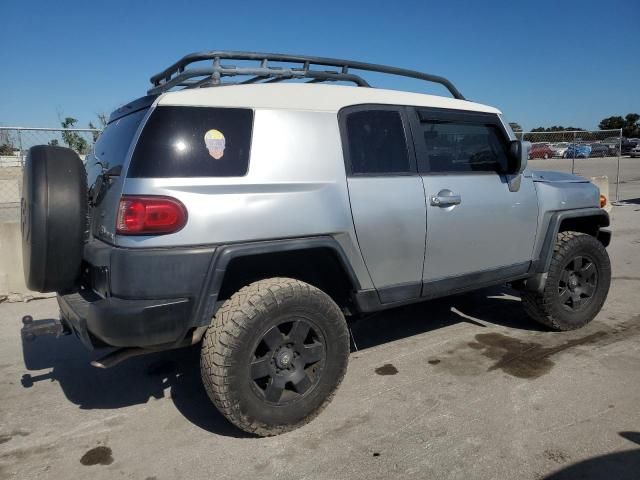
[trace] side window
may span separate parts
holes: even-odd
[[[423,143],[417,147],[420,153],[419,157],[420,171],[427,173],[466,172],[507,172],[509,167],[508,143],[497,125],[489,123],[477,122],[457,122],[453,120],[440,121],[431,119],[420,122],[420,130],[415,141]]]
[[[360,110],[348,113],[345,121],[349,160],[352,174],[401,174],[412,173],[414,169],[410,160],[403,119],[399,111],[392,109],[371,109],[369,110]]]

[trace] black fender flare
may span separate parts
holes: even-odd
[[[607,230],[601,230],[610,225],[610,221],[608,213],[604,210],[597,207],[589,208],[560,211],[554,213],[551,217],[547,228],[538,260],[535,263],[534,273],[544,273],[548,272],[552,258],[555,241],[561,225],[564,220],[569,219],[589,217],[593,217],[597,224],[598,237],[606,247],[610,240],[611,232]]]
[[[356,290],[361,290],[361,284],[346,254],[340,244],[332,236],[319,236],[267,241],[261,241],[224,245],[217,247],[211,260],[193,315],[195,326],[208,325],[215,312],[218,296],[223,283],[227,267],[233,259],[245,256],[322,248],[329,249],[334,252]]]

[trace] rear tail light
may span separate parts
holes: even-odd
[[[600,207],[603,208],[607,205],[607,199],[604,195],[600,195]]]
[[[169,197],[155,196],[123,196],[120,201],[117,218],[116,233],[122,235],[153,235],[174,233],[183,228],[187,220],[187,212],[183,204],[177,200]]]

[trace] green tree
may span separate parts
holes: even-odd
[[[603,119],[599,124],[599,128],[603,130],[616,129],[622,129],[622,133],[624,137],[640,137],[640,115],[636,113],[628,113],[625,117],[619,116],[613,116]]]
[[[14,150],[14,146],[9,134],[7,131],[0,131],[0,155],[13,155]]]
[[[616,129],[620,129],[625,127],[625,119],[621,116],[612,116],[604,119],[598,125],[599,129],[603,130]]]
[[[625,116],[625,121],[626,125],[623,129],[623,136],[635,138],[640,137],[640,115],[636,113],[630,113]]]
[[[523,130],[523,128],[518,123],[514,122],[509,122],[509,124],[513,132],[522,132]]]
[[[97,125],[90,121],[88,125],[90,129],[100,130],[92,132],[92,137],[94,144],[97,140],[97,139],[101,132],[106,126],[108,122],[108,116],[104,113],[96,113],[98,123]]]
[[[14,147],[8,143],[4,143],[0,145],[0,155],[13,155],[14,151]]]
[[[86,154],[89,149],[89,145],[86,139],[83,138],[78,132],[70,131],[64,131],[62,134],[62,138],[65,144],[79,154]],[[65,117],[61,122],[62,128],[67,129],[75,128],[78,119],[71,117]]]

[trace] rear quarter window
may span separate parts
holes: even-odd
[[[92,185],[98,175],[103,172],[108,172],[114,175],[119,175],[126,159],[129,148],[137,130],[148,109],[143,109],[122,117],[108,124],[98,138],[92,150],[86,157],[86,165],[88,177],[88,184]]]
[[[137,178],[196,177],[223,177],[244,176],[248,171],[253,120],[253,111],[249,109],[162,106],[156,108],[149,118],[136,145],[127,176]]]

